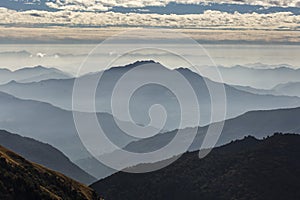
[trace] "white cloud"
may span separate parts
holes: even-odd
[[[37,53],[36,56],[40,58],[42,58],[46,56],[46,54],[42,53]]]
[[[68,10],[91,11],[106,11],[115,6],[129,7],[134,8],[134,7],[157,6],[164,6],[171,2],[174,2],[188,4],[193,4],[213,2],[220,3],[231,3],[248,4],[252,5],[273,6],[279,6],[288,7],[286,6],[295,7],[300,7],[300,3],[299,0],[241,0],[237,1],[229,0],[58,0],[54,3],[47,3],[50,7],[63,10]]]
[[[152,14],[147,14],[129,13],[127,14],[111,12],[98,13],[90,12],[84,12],[62,11],[56,12],[38,11],[30,10],[32,11],[17,12],[12,10],[0,9],[0,19],[2,24],[12,25],[16,24],[23,25],[43,25],[48,24],[66,26],[82,25],[87,26],[145,26],[158,27],[181,28],[201,28],[226,29],[230,28],[237,29],[268,29],[273,30],[277,29],[298,30],[300,22],[300,16],[287,12],[267,14],[261,14],[253,13],[247,14],[233,13],[233,14],[217,11],[206,11],[202,14],[194,14],[180,15],[172,14],[168,15]]]
[[[111,7],[111,5],[103,3],[100,3],[96,1],[92,1],[86,0],[84,1],[75,0],[71,1],[67,1],[63,3],[59,1],[55,2],[57,3],[49,2],[47,4],[49,7],[61,10],[81,11],[106,11],[110,9]]]

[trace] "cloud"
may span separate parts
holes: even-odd
[[[39,25],[43,26],[48,25],[73,26],[111,26],[122,27],[126,26],[137,27],[143,26],[152,27],[184,28],[188,28],[235,29],[265,29],[274,30],[278,29],[289,30],[299,30],[300,16],[287,12],[264,14],[251,13],[243,14],[236,12],[232,14],[218,11],[206,11],[202,14],[194,14],[180,15],[172,14],[168,15],[128,13],[127,14],[111,12],[100,13],[86,12],[61,11],[57,12],[37,11],[30,11],[18,12],[10,10],[1,10],[0,12],[0,19],[2,24],[11,25],[17,24],[20,25]]]
[[[180,28],[197,28],[220,29],[262,29],[275,30],[279,29],[284,30],[298,30],[300,22],[300,15],[294,15],[289,12],[285,12],[266,14],[249,13],[243,14],[236,12],[232,14],[224,12],[207,10],[202,14],[192,14],[180,15],[172,14],[168,15],[154,14],[124,13],[106,12],[99,13],[89,12],[61,11],[57,12],[37,11],[33,10],[21,12],[17,12],[12,10],[0,9],[0,19],[2,24],[11,25],[24,25],[45,26],[50,25],[55,26],[102,26],[106,27],[109,26],[124,27],[128,26],[133,27],[157,27]]]
[[[0,52],[0,57],[10,57],[14,56],[23,57],[30,57],[31,55],[31,53],[27,51],[23,50],[21,51],[10,51]]]
[[[42,58],[46,56],[46,54],[42,53],[38,52],[40,53],[37,53],[36,55],[38,58]]]
[[[108,11],[111,7],[111,5],[103,3],[104,2],[100,3],[96,1],[90,0],[79,1],[79,0],[68,1],[62,2],[58,0],[59,1],[53,2],[47,2],[46,4],[51,8],[53,8],[61,10],[81,11]]]
[[[63,10],[92,11],[106,11],[110,9],[115,6],[125,7],[130,8],[140,8],[148,6],[166,6],[168,3],[173,2],[187,4],[194,4],[214,2],[217,3],[230,3],[245,4],[256,5],[269,6],[296,7],[300,7],[300,2],[297,0],[254,0],[196,0],[158,0],[160,1],[154,0],[58,0],[55,2],[48,2],[47,5],[52,8]]]

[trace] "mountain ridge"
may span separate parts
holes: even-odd
[[[94,182],[95,178],[88,174],[76,165],[70,161],[68,157],[65,156],[62,152],[48,144],[40,142],[34,139],[26,137],[23,137],[17,134],[10,133],[4,130],[0,130],[0,145],[20,155],[26,159],[30,161],[44,166],[55,171],[57,171],[63,174],[80,182],[87,184]]]
[[[13,152],[12,152],[1,146],[0,147],[0,189],[0,199],[22,199],[26,200],[39,199],[48,199],[85,200],[94,200],[98,199],[97,195],[95,194],[93,190],[84,185],[69,178],[57,172],[48,169],[42,166],[28,161]]]
[[[1,81],[0,79],[0,84],[7,84],[11,82],[12,81],[23,83],[38,82],[43,80],[52,79],[68,79],[72,77],[71,75],[56,68],[52,67],[51,66],[50,68],[39,65],[32,67],[26,67],[15,70],[5,69],[7,68],[1,68],[0,71],[0,75]]]
[[[90,153],[86,149],[81,140],[78,134],[73,117],[73,112],[62,109],[51,105],[52,104],[31,100],[26,100],[20,99],[6,93],[0,92],[0,110],[2,111],[0,115],[0,129],[4,129],[10,132],[18,133],[22,136],[29,137],[50,144],[62,152],[73,162],[80,159],[91,157]],[[105,113],[96,113],[97,117],[107,137],[118,146],[122,147],[136,139],[123,133],[123,132],[117,125],[115,120],[124,125],[127,125],[127,122],[119,121],[115,119],[109,114]],[[101,171],[90,171],[89,164],[97,167],[98,168],[105,167],[98,162],[98,161],[92,163],[86,162],[79,166],[88,173],[95,177],[102,177],[104,176]],[[89,121],[94,117],[94,113],[79,113],[85,115],[85,120]],[[106,152],[112,151],[107,146],[101,146],[101,151]],[[33,121],[35,122],[34,126],[29,126]],[[89,130],[93,132],[97,130]],[[52,127],[50,128],[44,128],[46,127]]]
[[[239,116],[226,120],[220,137],[217,142],[217,146],[223,145],[230,142],[230,141],[240,139],[248,135],[260,138],[266,137],[275,132],[291,132],[300,133],[300,127],[297,118],[300,114],[300,107],[295,108],[283,109],[270,110],[250,111],[243,114]],[[126,150],[134,152],[145,152],[154,151],[162,147],[172,140],[177,131],[177,130],[161,133],[153,137],[136,141],[129,144],[125,147]],[[207,130],[208,126],[202,127],[196,127],[181,129],[187,133],[181,140],[185,141],[184,137],[189,137],[188,133],[192,130],[189,129],[197,129],[197,134],[194,140],[189,149],[189,151],[195,151],[200,148]],[[211,125],[216,125],[221,122],[217,122]]]
[[[231,85],[244,86],[248,86],[259,89],[267,89],[267,90],[271,89],[277,85],[282,83],[293,82],[300,82],[300,69],[292,68],[283,66],[276,68],[252,68],[245,66],[237,65],[232,67],[216,66],[220,73],[224,82],[225,83]],[[211,72],[211,68],[212,67],[208,66],[203,67],[203,71],[209,75]],[[214,80],[217,78],[210,76],[207,77]]]
[[[127,72],[136,67],[143,66],[142,70],[146,70],[145,74],[155,75],[163,72],[169,74],[168,80],[172,82],[177,72],[183,75],[189,82],[197,96],[198,103],[202,112],[201,125],[210,123],[210,112],[209,108],[211,103],[209,92],[206,83],[207,81],[214,87],[222,87],[221,83],[212,81],[186,68],[169,69],[157,62],[150,60],[148,61],[140,61],[123,66],[113,67],[103,71],[87,74],[77,78],[76,81],[80,81],[84,82],[90,80],[96,80],[101,76],[96,92],[96,108],[97,112],[103,112],[112,113],[111,104],[112,92],[118,80]],[[75,78],[69,79],[55,80],[45,80],[35,83],[12,83],[0,86],[0,91],[8,93],[22,99],[30,99],[50,103],[55,106],[68,110],[73,110],[72,97]],[[224,85],[227,95],[227,106],[228,110],[226,118],[230,118],[241,114],[249,110],[268,109],[275,109],[281,107],[285,108],[290,107],[300,106],[300,98],[296,97],[277,96],[268,94],[256,94],[246,91],[239,90],[229,85]],[[131,102],[136,106],[131,106],[132,111],[132,115],[137,124],[148,124],[149,120],[149,116],[142,113],[154,104],[159,104],[163,105],[171,116],[166,125],[163,129],[169,130],[177,127],[176,124],[179,119],[177,108],[178,106],[178,101],[172,98],[173,94],[163,87],[152,85],[148,85],[140,89],[135,95]],[[91,112],[90,107],[86,102],[90,102],[82,95],[81,100],[83,103],[81,111]],[[183,90],[186,89],[184,85],[179,83],[175,83],[176,87]],[[135,77],[137,81],[143,78],[138,73]],[[216,110],[223,103],[219,100],[216,106]],[[185,126],[191,126],[186,119]],[[122,85],[131,84],[129,81]],[[119,119],[125,121],[127,119]]]
[[[299,146],[300,142],[300,136],[292,134],[276,134],[261,140],[254,139],[251,137],[247,137],[242,140],[233,142],[214,149],[205,158],[199,159],[199,151],[183,154],[179,159],[170,165],[157,171],[141,174],[130,174],[123,172],[119,172],[95,183],[90,186],[97,191],[101,191],[101,196],[107,199],[132,199],[141,198],[146,200],[175,199],[215,199],[219,200],[232,199],[253,199],[257,200],[270,199],[296,199],[300,198],[300,193],[298,189],[300,182],[300,172],[299,168],[300,164],[298,157],[300,156]],[[145,166],[135,166],[138,167],[147,167]],[[148,164],[149,167],[154,164]]]

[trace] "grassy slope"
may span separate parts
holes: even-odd
[[[97,197],[93,190],[86,186],[65,176],[61,173],[55,172],[37,164],[29,162],[20,156],[0,146],[0,199],[20,199],[24,200],[45,199],[84,200],[92,200],[97,199]]]

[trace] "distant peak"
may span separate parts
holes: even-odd
[[[249,135],[247,136],[246,136],[242,139],[245,141],[259,141],[256,137]]]
[[[41,69],[47,69],[47,68],[41,65],[38,65],[32,68]]]
[[[248,136],[244,136],[242,139],[238,139],[231,142],[234,143],[240,143],[238,144],[243,143],[248,143],[260,141],[260,140],[253,136],[249,135]]]
[[[111,67],[111,68],[107,70],[110,70],[126,69],[132,69],[139,66],[147,64],[155,64],[156,66],[160,66],[164,68],[167,68],[165,67],[160,63],[153,60],[143,60],[141,61],[137,61],[133,63],[122,66]]]
[[[16,70],[15,72],[19,71],[32,70],[46,70],[50,69],[43,66],[39,65],[32,67],[26,67]]]
[[[137,61],[132,64],[133,65],[138,65],[143,64],[154,63],[158,64],[160,63],[153,60],[140,60],[142,61]]]
[[[193,72],[194,73],[192,70],[186,67],[181,67],[174,69],[177,71],[184,71]]]
[[[137,61],[133,63],[123,66],[126,67],[133,67],[131,68],[138,66],[146,64],[158,64],[162,65],[158,62],[153,61],[155,60],[140,60],[142,61]]]
[[[17,84],[18,82],[16,80],[12,80],[8,82],[7,85],[13,84]]]
[[[6,72],[12,72],[10,69],[6,68],[0,68],[1,71]]]

